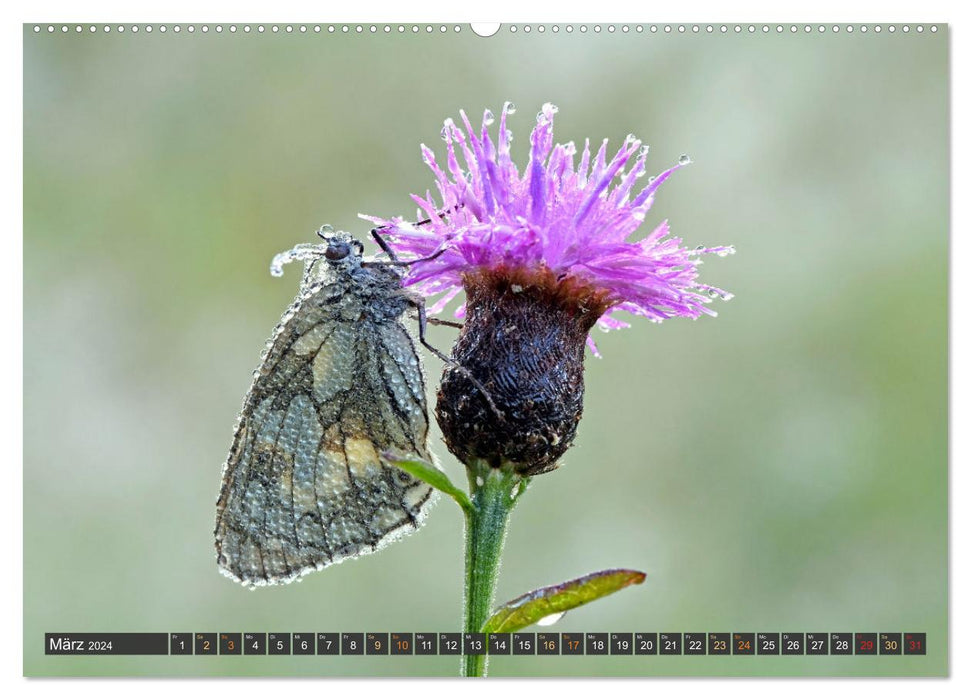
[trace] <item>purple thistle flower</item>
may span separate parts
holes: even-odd
[[[625,312],[659,322],[675,316],[695,317],[715,313],[706,306],[714,297],[730,298],[728,292],[696,281],[700,255],[734,253],[732,247],[683,248],[679,238],[671,237],[666,220],[640,241],[628,241],[643,222],[659,186],[689,160],[686,156],[635,192],[634,183],[645,174],[646,149],[631,135],[608,162],[606,139],[594,156],[586,143],[576,166],[574,144],[553,145],[554,106],[544,104],[530,138],[530,160],[521,175],[510,156],[511,135],[505,122],[514,109],[505,103],[495,143],[487,131],[495,118],[486,110],[480,133],[476,133],[463,111],[464,130],[448,119],[442,132],[447,147],[444,167],[423,144],[422,156],[435,175],[439,202],[429,193],[413,197],[428,218],[420,223],[364,217],[381,227],[381,233],[403,259],[412,261],[405,280],[426,297],[440,297],[428,310],[439,313],[463,288],[467,299],[456,315],[466,319],[451,354],[455,364],[445,366],[435,413],[449,449],[476,473],[483,464],[532,476],[557,468],[557,461],[573,442],[583,408],[584,343],[597,352],[588,334],[595,324],[606,330],[630,325],[616,315]]]
[[[545,103],[530,137],[530,157],[522,176],[510,156],[511,133],[507,127],[507,116],[515,112],[510,103],[504,104],[496,143],[487,132],[495,117],[487,110],[478,134],[462,111],[464,131],[449,118],[442,131],[448,153],[443,167],[429,148],[421,145],[423,159],[435,175],[440,205],[429,194],[412,196],[431,221],[418,225],[396,218],[363,217],[375,223],[403,259],[427,258],[444,249],[436,258],[412,264],[405,281],[426,297],[439,297],[428,311],[438,313],[463,289],[468,273],[517,269],[549,272],[558,281],[570,280],[577,290],[595,296],[604,309],[595,323],[604,331],[630,326],[617,315],[623,311],[658,322],[676,316],[718,315],[706,306],[715,297],[732,298],[728,292],[696,281],[702,254],[727,255],[735,251],[731,246],[684,248],[680,238],[671,236],[666,220],[638,242],[628,240],[642,224],[660,185],[673,173],[691,161],[685,156],[634,194],[635,184],[645,173],[646,146],[630,134],[608,163],[606,139],[593,157],[587,140],[576,166],[574,143],[553,145],[553,120],[557,107]],[[465,315],[464,304],[455,316]],[[596,355],[596,348],[588,338],[588,344]]]

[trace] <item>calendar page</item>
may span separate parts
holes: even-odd
[[[574,677],[811,677],[948,675],[948,453],[949,29],[946,23],[239,23],[30,23],[23,25],[24,507],[23,673],[28,676]]]

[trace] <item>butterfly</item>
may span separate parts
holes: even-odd
[[[423,372],[414,336],[402,322],[408,309],[419,310],[419,342],[424,343],[424,303],[402,289],[402,271],[397,262],[363,258],[364,245],[346,233],[323,227],[319,232],[322,244],[302,244],[275,257],[270,272],[279,277],[285,263],[301,259],[306,265],[298,295],[273,332],[239,414],[229,455],[224,465],[216,509],[215,544],[218,566],[225,575],[249,587],[291,582],[310,572],[375,550],[420,526],[434,497],[428,484],[381,461],[385,452],[435,463],[428,446],[428,419]]]

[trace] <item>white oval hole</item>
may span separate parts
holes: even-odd
[[[472,31],[478,36],[483,37],[489,37],[497,33],[501,27],[501,23],[472,23],[471,26]]]

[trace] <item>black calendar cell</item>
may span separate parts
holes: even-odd
[[[684,633],[683,638],[683,653],[686,655],[706,655],[706,637],[705,633]]]
[[[244,655],[265,655],[267,652],[267,633],[244,633],[243,638]]]
[[[485,633],[465,633],[463,636],[463,653],[466,655],[481,655],[486,653],[486,644],[487,642]]]
[[[389,655],[389,633],[367,633],[365,636],[365,649],[367,655]]]
[[[633,633],[610,633],[610,655],[632,655],[634,646],[633,641]]]
[[[767,633],[763,632],[756,635],[756,646],[758,655],[780,655],[780,633]]]
[[[365,651],[364,637],[364,633],[348,633],[341,633],[340,640],[340,655],[364,655]],[[318,654],[319,652],[319,642],[318,644]]]
[[[537,651],[538,655],[560,655],[561,645],[560,633],[541,632],[537,634]]]
[[[488,643],[488,653],[491,655],[510,655],[512,650],[512,645],[511,634],[507,633],[489,633],[487,641]]]
[[[242,635],[239,633],[220,633],[219,638],[219,655],[240,655],[242,652]]]
[[[567,633],[565,632],[561,634],[561,655],[584,655],[584,644],[583,635],[579,633]]]
[[[415,633],[414,638],[415,655],[438,655],[438,635],[434,633],[429,633]]]
[[[390,638],[390,655],[414,655],[414,642],[412,633],[391,633]]]
[[[829,655],[829,635],[825,633],[806,633],[805,652],[808,655]]]
[[[878,643],[880,655],[902,655],[902,635],[899,633],[880,633]]]
[[[854,647],[856,655],[877,655],[877,633],[854,633]]]
[[[835,655],[853,655],[853,637],[852,633],[830,633],[830,654]]]
[[[662,655],[682,655],[682,633],[659,633],[659,653]]]
[[[640,632],[634,634],[634,653],[637,655],[656,655],[658,652],[658,633],[650,633]]]
[[[514,633],[512,636],[512,653],[515,655],[536,655],[536,633]]]
[[[609,654],[608,637],[607,633],[586,633],[584,637],[585,639],[585,653],[588,655],[605,655]]]
[[[905,655],[926,655],[926,633],[904,633],[903,651]]]
[[[291,655],[291,637],[290,633],[269,633],[267,637],[267,647],[269,655]]]
[[[804,633],[782,633],[781,638],[781,651],[782,655],[803,655],[805,652],[805,637]]]
[[[312,655],[316,653],[315,635],[312,633],[292,633],[292,653],[295,655]]]
[[[734,633],[732,636],[732,655],[754,655],[756,646],[755,633]]]
[[[708,647],[707,651],[709,655],[731,655],[731,633],[708,633]]]
[[[192,633],[170,633],[169,638],[170,655],[193,655],[193,637]]]
[[[341,653],[340,645],[341,641],[339,633],[330,632],[332,633],[316,633],[316,653],[319,655],[337,655]]]
[[[216,633],[195,633],[194,638],[194,651],[195,655],[216,655],[218,652],[218,642]]]
[[[463,637],[461,633],[439,633],[439,654],[444,655],[461,655],[463,652]]]

